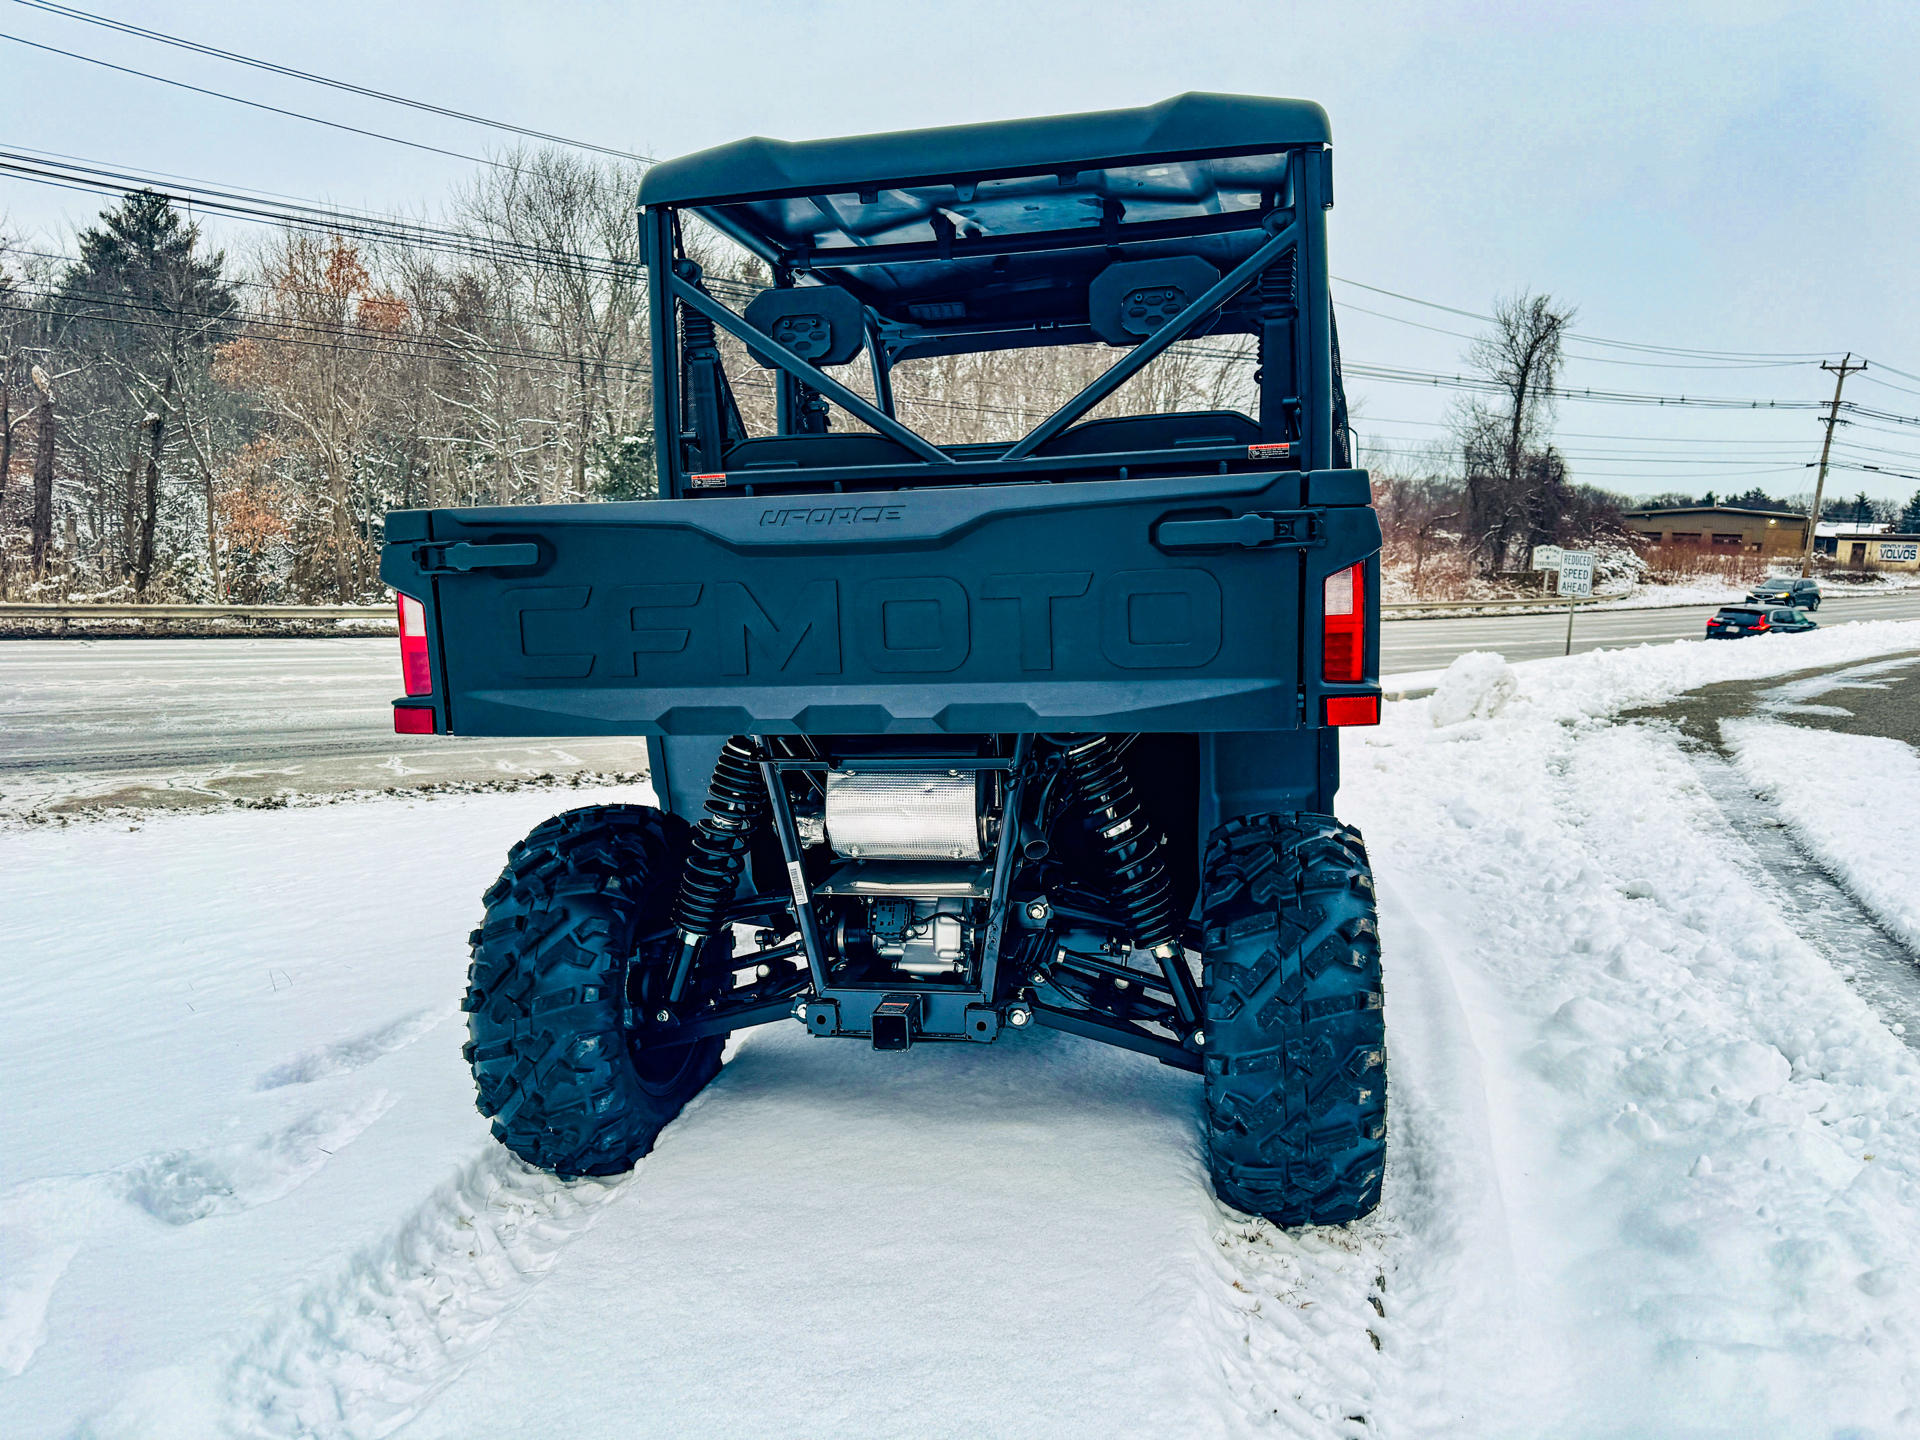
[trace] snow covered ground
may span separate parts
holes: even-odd
[[[1902,740],[1813,729],[1763,720],[1723,722],[1723,731],[1746,777],[1771,800],[1801,840],[1891,932],[1914,950],[1921,942],[1917,908],[1921,901],[1921,810],[1915,793],[1916,751]]]
[[[1347,733],[1342,813],[1364,828],[1381,885],[1391,1074],[1390,1166],[1382,1211],[1352,1229],[1284,1232],[1223,1210],[1207,1190],[1192,1077],[1058,1033],[885,1057],[779,1025],[743,1036],[725,1069],[629,1179],[563,1184],[518,1166],[487,1139],[458,1051],[466,933],[507,846],[554,807],[538,792],[156,817],[143,824],[0,833],[9,959],[0,980],[0,1431],[11,1434],[1911,1435],[1918,1429],[1916,1058],[1790,928],[1669,732],[1611,718],[1711,681],[1773,675],[1915,647],[1921,626],[1887,621],[1718,646],[1677,644],[1518,665],[1464,656],[1430,699],[1391,704],[1378,731]],[[1885,784],[1921,790],[1914,763]]]

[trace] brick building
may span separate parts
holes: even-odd
[[[1628,529],[1650,544],[1691,546],[1710,551],[1757,554],[1767,557],[1801,555],[1806,541],[1806,517],[1790,513],[1723,506],[1688,507],[1627,510],[1622,517]]]

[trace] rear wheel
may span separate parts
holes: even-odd
[[[657,1134],[719,1070],[723,1037],[666,1046],[640,1047],[623,1024],[623,1011],[657,1000],[664,988],[670,952],[665,934],[687,848],[688,826],[680,818],[641,806],[603,806],[570,811],[545,822],[512,849],[501,877],[485,896],[485,924],[470,936],[472,955],[467,996],[470,1040],[464,1050],[476,1078],[479,1110],[491,1118],[494,1137],[532,1165],[567,1176],[623,1172],[649,1151]]]
[[[1366,1215],[1378,1205],[1385,1155],[1385,1061],[1380,954],[1371,874],[1359,833],[1327,815],[1293,814],[1243,818],[1219,827],[1210,840],[1204,871],[1205,1092],[1212,1168],[1217,1193],[1224,1202],[1282,1225],[1345,1223]]]

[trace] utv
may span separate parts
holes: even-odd
[[[1332,167],[1326,114],[1309,101],[1192,94],[1140,109],[802,143],[752,138],[653,167],[638,195],[650,294],[659,498],[634,503],[399,511],[387,517],[382,575],[400,596],[406,734],[644,736],[658,807],[592,806],[550,819],[513,848],[471,941],[469,1058],[494,1135],[524,1160],[566,1176],[625,1171],[718,1068],[728,1032],[778,1020],[894,1054],[1044,1026],[1129,1049],[1202,1077],[1212,1175],[1224,1202],[1283,1224],[1348,1222],[1376,1206],[1383,1173],[1385,1066],[1374,892],[1360,835],[1334,818],[1339,726],[1378,723],[1379,528],[1347,429],[1324,251]],[[894,375],[907,362],[999,348],[1113,346],[1113,365],[1018,441],[937,446],[898,418]],[[1254,416],[1228,409],[1086,418],[1177,341],[1252,336]],[[761,260],[773,282],[741,305],[688,254],[688,213]],[[737,396],[776,385],[774,433],[749,435]]]

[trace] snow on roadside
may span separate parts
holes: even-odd
[[[1857,735],[1762,720],[1722,721],[1722,733],[1746,778],[1769,798],[1805,846],[1911,950],[1921,944],[1917,907],[1921,902],[1921,771],[1914,748],[1893,738]]]
[[[1379,1265],[1378,1353],[1345,1364],[1354,1410],[1373,1434],[1913,1435],[1917,1426],[1918,1154],[1916,1059],[1782,918],[1739,861],[1740,846],[1669,731],[1610,723],[1611,716],[1710,682],[1844,662],[1916,644],[1911,623],[1824,630],[1810,647],[1650,646],[1507,667],[1491,656],[1463,656],[1431,700],[1392,704],[1379,731],[1346,733],[1341,813],[1363,828],[1381,886],[1390,1066],[1390,1152],[1383,1211],[1355,1231],[1282,1233],[1262,1224],[1217,1226],[1217,1243],[1253,1302],[1217,1331],[1247,1431],[1311,1432],[1288,1408],[1298,1377],[1327,1367],[1300,1279],[1327,1275],[1329,1247],[1352,1250],[1354,1271]],[[1361,1287],[1331,1290],[1352,1311]]]
[[[1568,657],[1549,657],[1511,662],[1512,671],[1523,680],[1521,707],[1544,718],[1603,717],[1639,707],[1662,704],[1690,690],[1723,681],[1758,679],[1921,648],[1921,621],[1875,620],[1832,624],[1810,633],[1760,635],[1730,641],[1681,639],[1654,644],[1591,650]],[[1383,685],[1390,695],[1433,688],[1448,671],[1444,668],[1383,676]]]

